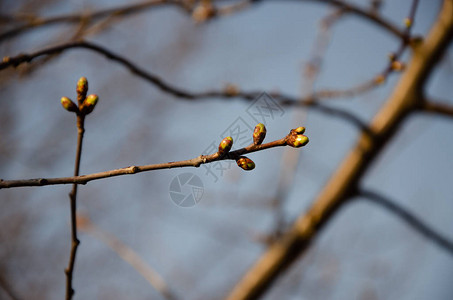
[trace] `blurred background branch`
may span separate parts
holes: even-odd
[[[357,196],[362,197],[366,200],[377,204],[386,209],[390,212],[394,214],[411,227],[419,233],[445,250],[451,255],[453,255],[453,242],[444,237],[426,224],[422,220],[411,213],[406,209],[399,205],[396,202],[381,194],[370,190],[362,190],[364,189],[358,191]]]

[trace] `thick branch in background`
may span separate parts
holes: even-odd
[[[360,179],[376,157],[392,137],[398,127],[407,115],[418,107],[423,98],[423,88],[435,65],[453,37],[453,0],[445,0],[439,16],[424,42],[414,49],[414,54],[405,71],[390,97],[372,121],[369,127],[374,135],[362,133],[353,149],[345,159],[316,199],[308,211],[300,216],[289,230],[265,252],[238,283],[227,298],[232,300],[245,299],[256,299],[266,291],[282,272],[296,260],[307,248],[310,243],[338,210],[354,192]]]

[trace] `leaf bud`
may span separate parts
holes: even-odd
[[[244,170],[249,171],[254,169],[255,167],[255,163],[250,159],[244,156],[240,156],[236,161],[237,165]]]
[[[267,131],[265,125],[261,123],[260,123],[256,125],[256,126],[253,133],[253,141],[255,145],[259,145],[264,141],[266,134]]]
[[[78,111],[78,107],[76,105],[72,100],[67,97],[62,97],[61,99],[61,103],[64,109],[71,112],[76,112]]]
[[[225,138],[220,142],[218,149],[219,149],[218,151],[219,155],[223,156],[224,155],[230,151],[233,145],[233,138],[230,136],[229,136]]]

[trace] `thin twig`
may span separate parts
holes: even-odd
[[[105,243],[109,247],[118,254],[118,256],[128,263],[141,275],[148,281],[150,285],[156,289],[166,300],[175,300],[179,298],[174,293],[157,271],[156,271],[143,260],[135,251],[112,234],[103,230],[95,224],[87,217],[78,215],[79,229],[89,234]]]
[[[66,23],[76,23],[80,22],[84,19],[88,19],[93,21],[110,16],[124,16],[146,11],[147,9],[164,5],[172,5],[185,8],[184,1],[170,0],[149,0],[138,3],[114,8],[104,9],[91,13],[80,13],[56,16],[55,17],[43,18],[36,16],[29,19],[28,23],[16,27],[6,31],[0,35],[0,42],[18,35],[32,29],[53,24]]]
[[[74,292],[72,281],[77,249],[80,243],[80,242],[77,236],[77,225],[76,212],[77,192],[77,188],[78,184],[74,183],[71,193],[69,195],[70,200],[71,228],[71,248],[69,261],[68,266],[65,270],[66,278],[66,300],[72,299]],[[85,115],[78,114],[77,117],[77,130],[78,134],[77,139],[77,146],[75,163],[74,172],[75,177],[79,175],[80,164],[81,158],[83,139],[85,130],[84,127]]]
[[[409,22],[402,33],[403,34],[399,45],[397,51],[390,54],[389,62],[380,73],[372,78],[360,83],[353,87],[343,90],[331,90],[327,89],[314,93],[312,97],[320,100],[324,99],[352,97],[369,92],[378,87],[387,80],[390,75],[396,72],[404,71],[404,63],[399,61],[405,50],[407,49],[411,42],[411,31],[413,27],[413,22],[418,4],[418,0],[413,0],[408,16],[405,21]]]
[[[428,112],[430,113],[434,113],[449,117],[453,117],[453,105],[451,105],[444,103],[436,102],[428,100],[424,100],[423,106],[422,107],[422,111]]]
[[[422,220],[411,213],[409,211],[383,195],[375,192],[361,189],[363,190],[358,191],[357,196],[361,196],[365,199],[381,206],[394,214],[399,217],[416,231],[435,243],[439,246],[445,250],[451,255],[453,255],[453,242],[444,237],[426,224]]]
[[[188,167],[198,167],[203,164],[209,163],[222,160],[236,160],[242,155],[259,151],[275,147],[286,146],[288,139],[291,134],[291,131],[287,136],[281,139],[259,145],[252,144],[248,146],[228,153],[222,156],[218,152],[208,155],[201,155],[195,158],[187,160],[172,162],[139,166],[133,166],[92,174],[79,176],[56,178],[43,178],[20,180],[0,180],[0,188],[6,188],[30,186],[38,186],[64,184],[87,184],[89,181],[118,176],[125,175],[135,174],[143,172],[155,170]]]

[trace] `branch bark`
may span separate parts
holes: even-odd
[[[423,44],[414,48],[413,56],[406,69],[390,97],[369,125],[373,135],[362,133],[353,149],[344,160],[306,213],[301,214],[288,231],[265,252],[238,283],[227,298],[231,300],[250,299],[257,299],[271,286],[280,274],[300,256],[331,218],[354,192],[360,179],[376,157],[392,137],[397,129],[408,114],[418,108],[423,97],[423,88],[432,70],[453,37],[453,0],[445,0],[439,16]]]
[[[74,292],[72,281],[77,249],[80,243],[80,242],[77,236],[77,220],[76,215],[77,193],[77,183],[74,183],[71,193],[69,194],[70,202],[71,230],[71,246],[70,255],[69,259],[68,266],[65,270],[66,278],[66,300],[72,299]],[[83,140],[85,130],[84,127],[85,115],[77,115],[77,129],[78,133],[76,155],[74,171],[74,176],[78,176],[79,174]]]
[[[453,106],[445,103],[436,102],[428,100],[425,99],[422,108],[423,111],[430,113],[434,113],[448,117],[453,117]]]
[[[172,162],[139,166],[131,166],[119,169],[79,176],[76,175],[72,177],[52,178],[43,178],[19,180],[4,180],[0,179],[0,189],[5,188],[32,186],[38,186],[62,184],[68,184],[73,183],[75,187],[78,184],[85,184],[90,181],[95,180],[123,175],[136,174],[142,172],[154,170],[187,167],[198,167],[202,164],[210,163],[215,161],[224,160],[236,160],[242,155],[259,151],[275,147],[285,146],[288,145],[288,139],[292,133],[292,130],[286,137],[271,142],[258,145],[252,144],[248,146],[228,153],[222,156],[218,153],[207,155],[201,155],[195,158],[187,160]]]

